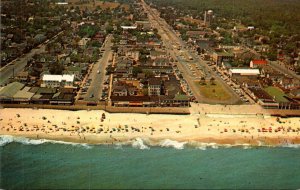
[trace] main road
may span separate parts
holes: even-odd
[[[177,66],[181,73],[184,78],[187,82],[196,99],[200,102],[207,103],[212,103],[233,104],[237,104],[241,103],[240,99],[228,85],[213,71],[207,66],[206,62],[200,59],[197,55],[193,54],[191,50],[189,50],[184,42],[176,35],[174,31],[164,20],[159,17],[159,13],[155,10],[150,8],[143,0],[141,0],[142,5],[146,13],[148,13],[148,17],[154,27],[157,28],[160,35],[164,43],[169,54],[174,60],[178,60]],[[203,73],[206,78],[210,77],[214,77],[216,81],[220,83],[224,88],[227,93],[230,94],[230,98],[224,101],[220,100],[214,100],[204,97],[201,93],[198,87],[195,82],[195,78],[191,75],[187,66],[187,62],[195,64],[201,69]],[[185,60],[179,58],[181,54],[187,54],[188,57],[192,57],[192,60]]]
[[[109,59],[113,58],[112,57],[112,52],[111,48],[112,44],[111,38],[112,40],[112,35],[108,35],[105,41],[105,44],[103,48],[104,52],[102,58],[99,59],[94,65],[91,71],[90,75],[91,83],[90,87],[89,87],[84,99],[86,101],[94,102],[98,102],[101,98],[102,94],[103,85],[106,74],[106,68],[108,64]]]

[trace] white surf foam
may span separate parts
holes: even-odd
[[[85,143],[77,143],[61,141],[52,140],[42,139],[32,139],[24,137],[19,137],[8,135],[0,135],[0,146],[4,146],[10,143],[15,142],[20,143],[26,145],[38,145],[46,143],[59,144],[66,144],[76,146],[81,146],[87,148],[87,149],[92,148],[92,146]]]
[[[146,144],[145,146],[143,139],[139,138],[136,138],[132,143],[132,147],[140,149],[150,149]]]
[[[8,135],[1,135],[0,138],[0,146],[5,146],[5,145],[10,143],[13,142],[13,137]]]
[[[159,146],[164,147],[171,147],[177,149],[183,149],[186,143],[187,145],[187,142],[180,142],[168,139],[166,139],[162,141],[159,143]]]
[[[300,148],[300,144],[285,144],[280,147],[293,148]]]

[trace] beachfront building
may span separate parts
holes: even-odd
[[[13,101],[13,96],[19,91],[24,88],[25,85],[21,83],[17,82],[12,82],[14,83],[11,83],[6,86],[0,88],[0,102],[3,103],[9,103]]]
[[[65,87],[73,87],[75,75],[58,75],[44,74],[42,78],[42,82],[41,87],[48,87],[52,88]]]
[[[174,96],[111,96],[111,101],[113,106],[118,107],[169,107],[189,107],[190,99],[188,96],[178,94]]]
[[[279,107],[279,103],[274,100],[274,98],[269,95],[269,94],[259,87],[255,87],[253,88],[249,88],[249,89],[251,93],[249,95],[260,105],[264,108],[269,109],[277,109]]]
[[[158,78],[151,78],[150,80],[149,78],[148,91],[148,95],[151,96],[157,96],[161,95],[161,85],[162,83],[160,79]]]
[[[13,99],[16,104],[16,102],[21,103],[29,103],[32,98],[35,94],[35,93],[30,91],[31,89],[31,87],[24,87],[23,89],[18,91],[18,92],[13,95]]]

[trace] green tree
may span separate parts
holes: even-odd
[[[142,73],[142,69],[139,67],[133,67],[132,73],[134,77],[138,77],[137,76],[138,73]]]

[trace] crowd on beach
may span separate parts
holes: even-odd
[[[143,138],[160,139],[166,138],[181,141],[216,141],[224,143],[224,139],[231,143],[242,143],[257,144],[262,141],[273,144],[277,144],[300,143],[300,138],[299,134],[300,130],[300,118],[288,118],[286,119],[273,117],[269,118],[229,118],[211,117],[197,114],[187,115],[157,115],[135,114],[111,114],[100,111],[83,111],[79,112],[59,111],[55,114],[54,110],[33,110],[21,111],[21,109],[1,109],[0,130],[1,134],[7,134],[31,137],[36,138],[47,138],[64,139],[68,138],[80,141],[90,141],[103,143],[114,142],[119,142],[133,139],[139,137]]]

